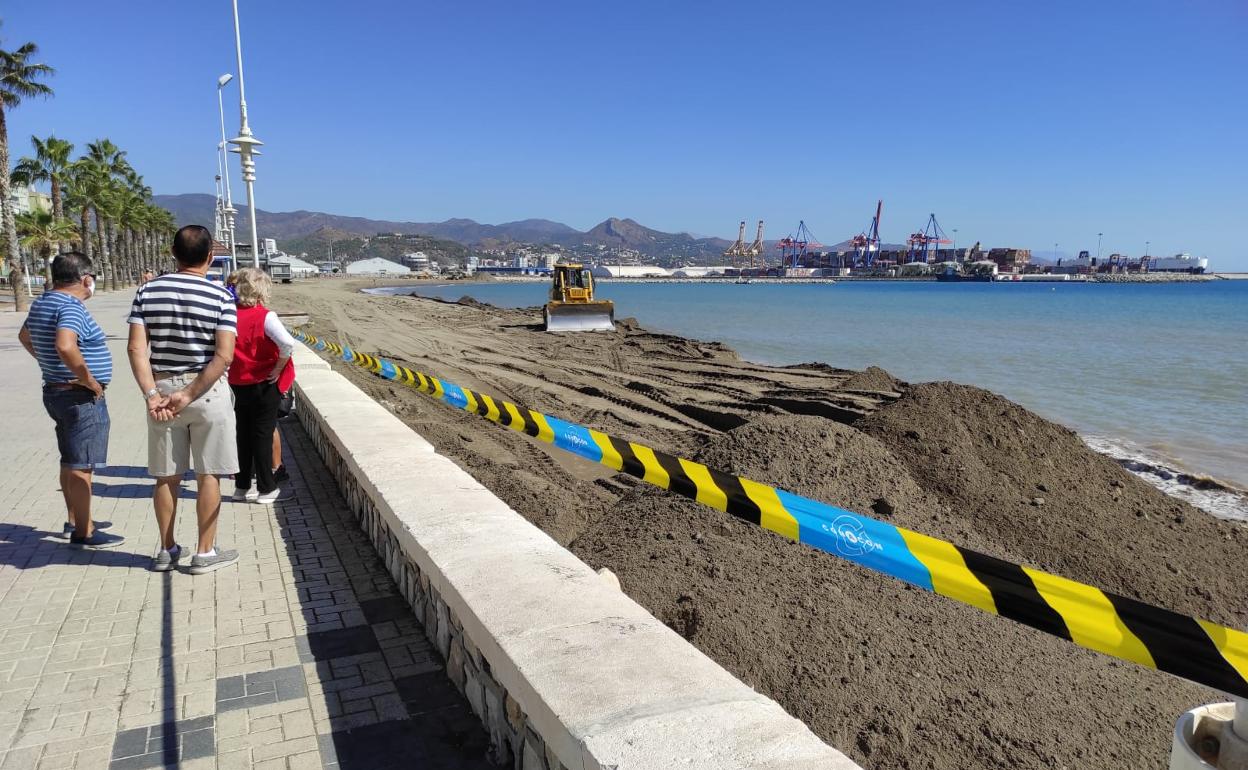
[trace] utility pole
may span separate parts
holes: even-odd
[[[229,83],[233,77],[229,72],[220,76],[217,81],[217,87],[221,134],[221,142],[219,148],[219,156],[222,160],[224,179],[225,200],[223,209],[224,227],[231,253],[231,270],[238,270],[234,217],[237,212],[233,206],[229,180],[227,147],[228,143],[225,127],[222,91],[225,85]]]
[[[240,98],[240,135],[228,141],[237,146],[235,150],[240,156],[243,180],[246,184],[250,221],[250,228],[252,256],[252,266],[259,269],[259,242],[254,194],[255,168],[254,155],[259,154],[256,148],[264,144],[254,137],[249,126],[246,99],[238,8],[238,0],[233,0],[233,15],[236,40],[236,50]]]

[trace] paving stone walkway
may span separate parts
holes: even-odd
[[[148,571],[158,539],[150,501],[152,482],[145,473],[145,417],[125,360],[124,317],[130,294],[120,292],[95,298],[89,306],[109,336],[117,375],[108,395],[112,426],[109,468],[97,473],[93,514],[129,539],[115,551],[70,551],[58,535],[65,515],[56,479],[58,461],[51,422],[41,404],[38,369],[15,339],[22,317],[0,305],[0,768],[148,768],[302,770],[306,768],[486,768],[487,735],[443,671],[442,664],[353,518],[296,420],[281,423],[294,498],[275,507],[223,503],[218,540],[241,551],[240,564],[205,576]],[[178,541],[194,548],[194,482],[186,483],[179,507]]]

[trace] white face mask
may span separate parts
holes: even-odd
[[[90,298],[94,295],[95,287],[95,280],[96,279],[92,278],[91,282],[85,285],[86,287],[88,298]]]

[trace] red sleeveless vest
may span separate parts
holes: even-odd
[[[234,356],[228,372],[228,382],[232,385],[253,385],[264,381],[280,357],[278,346],[264,333],[264,322],[269,310],[262,305],[237,308],[237,330]],[[283,394],[288,391],[295,377],[293,361],[288,361],[278,380],[278,388]]]

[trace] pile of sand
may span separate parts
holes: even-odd
[[[591,523],[572,548],[593,567],[608,566],[619,576],[624,590],[704,651],[753,686],[769,694],[825,738],[870,768],[1054,768],[1080,765],[1143,767],[1164,765],[1170,726],[1181,711],[1218,696],[1195,685],[1079,649],[1072,644],[917,589],[775,536],[698,505],[646,488],[636,490]],[[941,486],[928,483],[945,472],[905,453],[904,445],[933,443],[929,452],[990,476],[1012,462],[1026,468],[1031,450],[1021,437],[1013,449],[1000,438],[991,465],[982,468],[973,441],[955,438],[968,421],[977,424],[977,436],[1030,431],[1051,458],[1098,464],[1098,458],[1064,430],[981,390],[932,384],[869,417],[885,440],[833,421],[791,416],[764,417],[710,441],[696,459],[723,469],[776,483],[788,490],[1011,558],[1023,549],[989,547],[1025,517],[1031,528],[1099,530],[1095,518],[1084,511],[1072,518],[1065,494],[1042,506],[966,507],[947,492],[962,487],[957,475]],[[1227,572],[1226,579],[1197,590],[1180,608],[1227,620],[1244,602],[1243,538],[1243,529],[1206,520],[1205,533],[1222,535],[1212,554]],[[1181,537],[1161,542],[1146,534],[1155,556],[1132,567],[1156,577],[1146,594],[1175,576],[1164,564],[1200,562]],[[1139,488],[1111,461],[1105,468],[1125,496],[1168,511],[1171,503],[1146,484]],[[1005,499],[1009,481],[984,481],[986,500]],[[931,419],[956,405],[966,417],[946,420],[940,440]],[[1094,546],[1063,548],[1048,541],[1065,563]],[[895,424],[904,414],[912,426],[895,437],[878,426]],[[1116,525],[1132,512],[1102,515]],[[975,411],[976,403],[993,404],[992,415]],[[1107,571],[1125,560],[1106,555]],[[890,447],[893,437],[904,443],[900,453]],[[1024,533],[1010,539],[1011,546],[1030,537]]]
[[[620,321],[616,334],[550,335],[540,331],[540,312],[357,294],[307,283],[281,296],[283,309],[310,313],[313,333],[391,355],[426,372],[636,441],[991,554],[1239,628],[1248,626],[1248,531],[1167,496],[1086,447],[1075,434],[985,390],[946,383],[907,386],[876,367],[857,374],[819,364],[774,368],[743,361],[722,345],[645,332],[634,320]],[[1065,641],[903,584],[567,455],[349,367],[334,364],[515,508],[595,567],[610,567],[632,596],[717,661],[772,698],[866,768],[960,768],[1163,767],[1172,726],[1181,711],[1221,697],[1204,688],[1076,647]]]
[[[914,385],[902,399],[857,423],[856,427],[882,442],[921,488],[936,496],[950,511],[942,521],[915,521],[913,527],[986,553],[1035,566],[1127,596],[1240,628],[1248,625],[1248,528],[1220,520],[1166,495],[1121,468],[1116,462],[1089,449],[1075,433],[988,391],[951,382]]]

